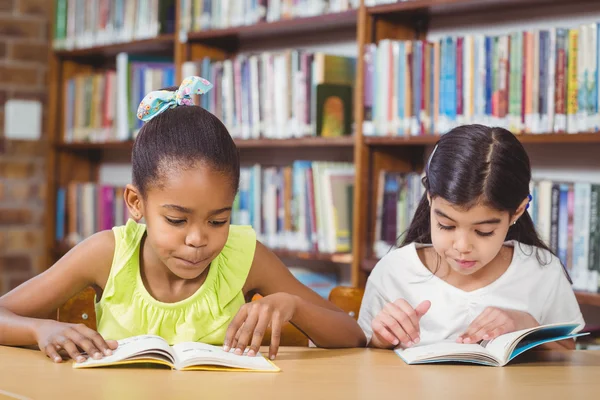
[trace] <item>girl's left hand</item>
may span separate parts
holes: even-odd
[[[509,310],[493,307],[487,307],[470,325],[464,333],[457,338],[457,343],[477,343],[482,340],[491,340],[503,334],[533,327],[540,325],[530,314],[524,312],[513,310]]]
[[[296,296],[285,293],[275,293],[259,300],[253,301],[242,306],[230,324],[226,333],[223,346],[225,351],[235,348],[235,354],[242,355],[249,345],[248,356],[255,356],[260,347],[267,328],[271,327],[271,340],[269,352],[269,358],[274,359],[277,353],[279,345],[282,326],[291,320],[296,310]]]

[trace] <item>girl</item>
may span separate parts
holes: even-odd
[[[96,359],[109,354],[116,348],[116,340],[139,334],[157,334],[172,344],[185,341],[199,341],[221,345],[241,355],[249,346],[248,356],[256,355],[268,326],[272,331],[269,355],[273,360],[278,350],[281,326],[289,321],[306,333],[315,344],[325,347],[351,347],[364,345],[364,335],[355,320],[297,281],[277,257],[257,240],[254,230],[245,226],[229,226],[232,206],[238,187],[240,168],[237,148],[225,127],[215,116],[193,104],[190,96],[207,92],[213,86],[202,78],[192,77],[185,80],[180,87],[153,92],[147,95],[138,108],[138,118],[146,121],[135,141],[132,156],[133,182],[126,187],[124,198],[132,218],[125,225],[95,234],[75,247],[51,268],[0,298],[0,345],[37,345],[51,359],[60,363],[59,350],[64,350],[73,360],[84,361],[81,349]],[[90,284],[96,289],[97,332],[83,326],[42,319]],[[264,296],[260,300],[245,304],[256,292]],[[146,224],[138,223],[143,217]]]
[[[543,324],[563,322],[577,323],[582,329],[584,322],[567,275],[560,262],[539,238],[528,212],[531,173],[529,159],[523,147],[515,136],[505,129],[472,125],[458,127],[441,137],[428,160],[423,181],[426,191],[419,204],[401,247],[383,257],[369,277],[358,321],[371,346],[381,348],[408,347],[451,339],[461,343],[473,343],[494,338],[502,334]],[[574,348],[574,341],[553,343],[561,347]]]

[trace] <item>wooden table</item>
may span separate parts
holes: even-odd
[[[90,399],[241,399],[371,399],[434,398],[439,399],[506,398],[598,399],[600,395],[600,351],[531,352],[505,367],[492,367],[461,365],[432,365],[408,366],[391,351],[366,349],[329,350],[302,348],[281,348],[276,364],[283,370],[278,373],[252,373],[189,371],[184,372],[161,369],[130,368],[83,370],[73,370],[70,362],[55,364],[37,351],[0,346],[0,399],[60,399],[67,398]]]

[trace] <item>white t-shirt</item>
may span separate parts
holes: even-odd
[[[421,261],[417,253],[418,248],[431,245],[411,244],[392,251],[382,258],[376,266],[368,279],[358,321],[369,342],[373,333],[371,324],[385,304],[404,298],[413,308],[425,300],[431,301],[431,307],[420,321],[420,344],[427,344],[449,339],[454,340],[465,331],[472,321],[490,306],[527,312],[541,324],[558,323],[579,323],[578,331],[584,328],[584,321],[573,291],[559,260],[546,251],[539,250],[541,260],[548,264],[542,265],[538,261],[536,248],[513,241],[509,241],[504,244],[514,247],[513,258],[505,273],[489,285],[470,292],[466,292],[451,285],[433,274]]]

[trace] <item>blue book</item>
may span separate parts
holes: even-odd
[[[590,333],[577,333],[579,325],[575,324],[562,324],[558,323],[540,326],[504,334],[492,340],[481,342],[477,344],[462,344],[451,341],[447,341],[431,344],[425,344],[406,349],[395,349],[396,354],[406,363],[410,365],[416,364],[439,363],[460,363],[477,364],[489,366],[504,366],[516,357],[530,349],[543,344],[583,336]]]

